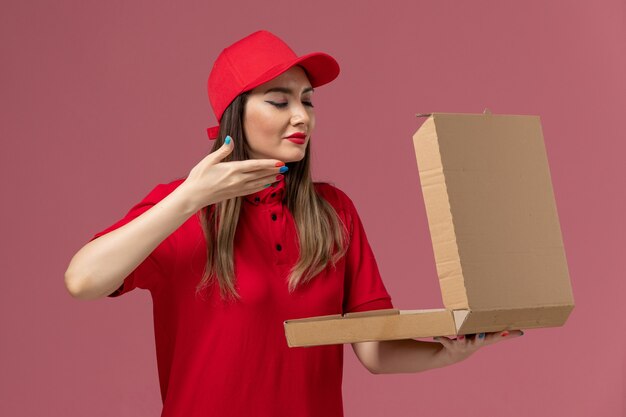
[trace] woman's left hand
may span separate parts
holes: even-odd
[[[461,361],[467,358],[484,346],[491,345],[499,342],[516,338],[525,334],[520,330],[507,331],[487,333],[460,335],[453,339],[443,336],[435,337],[434,340],[442,344],[442,349],[437,353],[443,357],[445,361],[451,364]]]

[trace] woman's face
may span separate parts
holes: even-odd
[[[298,66],[294,66],[273,79],[251,90],[245,106],[243,126],[248,145],[248,151],[251,158],[256,159],[277,159],[284,162],[291,162],[298,161],[304,158],[307,145],[315,125],[315,117],[312,102],[313,89],[303,69]],[[286,138],[295,133],[305,133],[305,138],[290,140]]]

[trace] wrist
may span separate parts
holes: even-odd
[[[198,194],[192,189],[188,183],[182,182],[172,193],[172,198],[176,200],[180,208],[186,215],[190,216],[194,214],[204,206],[202,205],[197,197]]]
[[[435,361],[439,364],[438,367],[442,367],[452,365],[461,361],[466,358],[461,356],[457,353],[455,353],[448,349],[441,343],[439,349],[435,353]]]
[[[439,348],[435,351],[434,356],[436,364],[437,362],[437,367],[442,367],[450,365],[454,363],[454,361],[450,353],[443,344],[439,344]]]

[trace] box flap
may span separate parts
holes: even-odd
[[[455,323],[456,333],[457,334],[459,334],[459,332],[465,322],[470,314],[470,310],[453,310],[453,315]]]
[[[442,293],[444,305],[452,310],[469,308],[469,304],[461,270],[460,260],[447,190],[444,175],[434,118],[430,116],[422,125],[413,137],[420,177],[421,185],[436,263],[436,268]]]
[[[381,309],[379,310],[374,310],[358,312],[348,313],[344,314],[343,317],[359,317],[378,316],[383,315],[400,314],[398,309]]]
[[[455,113],[435,112],[431,112],[429,113],[418,113],[417,112],[416,117],[428,117],[439,114],[450,115],[468,115],[465,113]],[[489,115],[493,113],[487,108],[485,108],[483,112],[484,115]]]
[[[472,310],[472,319],[477,311],[524,309],[532,307],[570,306],[574,303],[539,117],[522,115],[460,114],[433,113],[413,136],[421,183],[444,304],[450,310]]]

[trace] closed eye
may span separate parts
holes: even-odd
[[[283,108],[287,107],[288,103],[287,102],[283,103],[278,103],[271,101],[265,101],[273,105],[278,108]],[[304,104],[312,108],[314,107],[311,101],[303,101]]]

